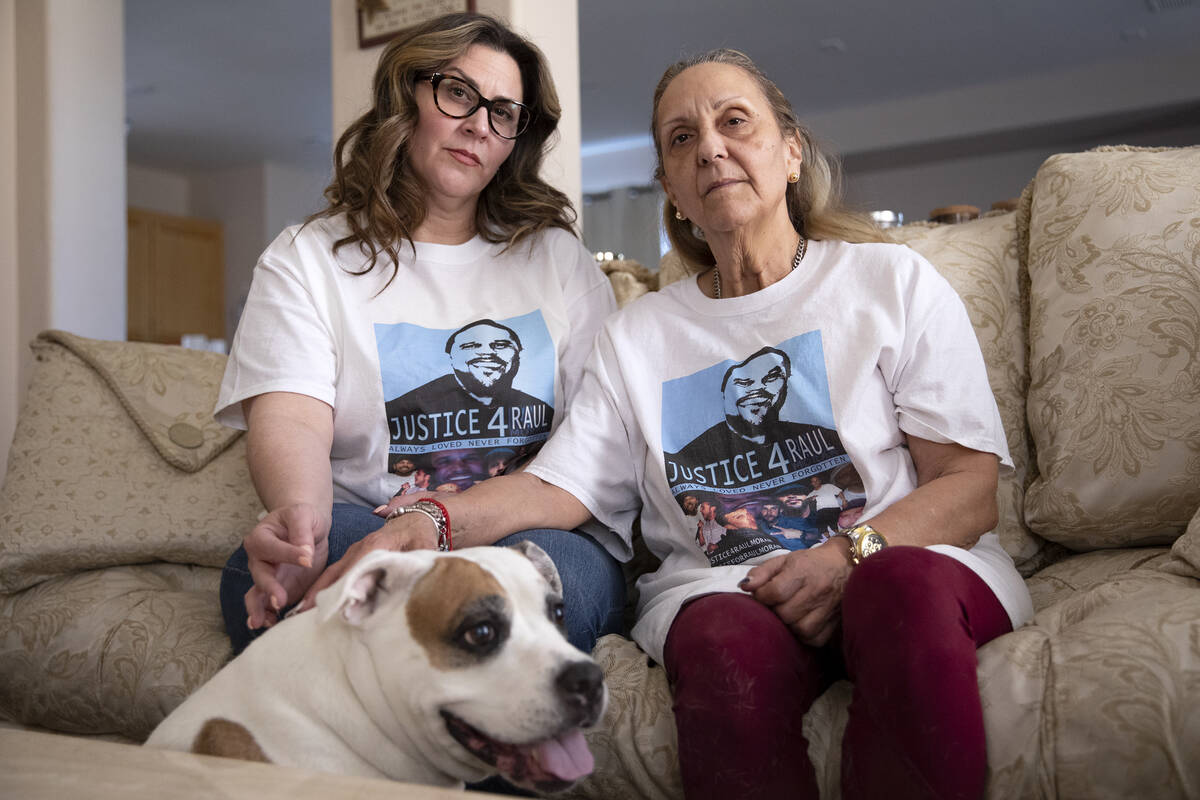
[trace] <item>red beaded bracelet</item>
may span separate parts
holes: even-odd
[[[435,506],[441,513],[444,526],[445,550],[450,552],[453,548],[452,541],[450,517],[446,508],[441,502],[431,498],[423,498],[421,502],[426,502]]]

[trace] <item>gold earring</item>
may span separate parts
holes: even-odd
[[[674,213],[675,218],[680,221],[685,221],[686,217],[677,209]]]
[[[789,173],[787,177],[788,182],[793,184],[799,182],[800,176],[798,172],[792,171],[794,172]]]

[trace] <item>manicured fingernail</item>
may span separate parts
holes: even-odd
[[[252,617],[247,616],[246,627],[251,630],[255,630],[257,626],[254,625]]]
[[[386,505],[379,505],[373,509],[373,513],[377,514],[384,510],[386,507]]]
[[[740,580],[738,584],[739,588],[743,588],[750,582],[750,578],[748,576]]]
[[[270,598],[270,603],[272,607],[275,611],[279,610],[281,606],[280,602],[276,596],[272,595]]]

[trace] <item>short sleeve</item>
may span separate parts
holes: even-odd
[[[619,410],[633,407],[625,398],[625,388],[618,374],[611,370],[613,348],[606,332],[602,331],[582,373],[578,392],[564,420],[526,470],[571,494],[582,503],[607,530],[594,526],[588,530],[617,560],[626,561],[632,556],[632,528],[641,508],[640,489],[643,462],[637,455],[645,450],[631,421],[624,420]]]
[[[582,243],[571,237],[572,245],[571,254],[575,260],[563,287],[570,329],[561,359],[561,370],[564,398],[564,407],[569,408],[580,387],[585,365],[594,345],[596,337],[604,322],[617,308],[611,284]]]
[[[243,430],[246,426],[241,404],[246,399],[269,392],[283,391],[307,395],[333,406],[336,392],[335,385],[338,362],[330,310],[319,302],[291,244],[292,232],[286,230],[264,254],[255,268],[249,293],[233,343],[214,413],[219,422]]]
[[[986,367],[974,330],[961,299],[948,283],[927,263],[911,303],[904,342],[899,351],[891,379],[900,428],[909,434],[938,443],[956,443],[975,450],[996,454],[1005,467],[1012,465],[998,408],[989,383]]]

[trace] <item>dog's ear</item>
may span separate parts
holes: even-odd
[[[511,548],[525,555],[534,565],[556,594],[562,595],[563,589],[560,577],[554,562],[542,548],[530,541],[523,540],[511,546]]]
[[[350,570],[331,586],[319,593],[316,601],[321,621],[326,622],[338,614],[350,624],[360,625],[367,620],[389,595],[402,591],[429,568],[429,561],[407,554],[382,550],[369,553],[357,562]]]

